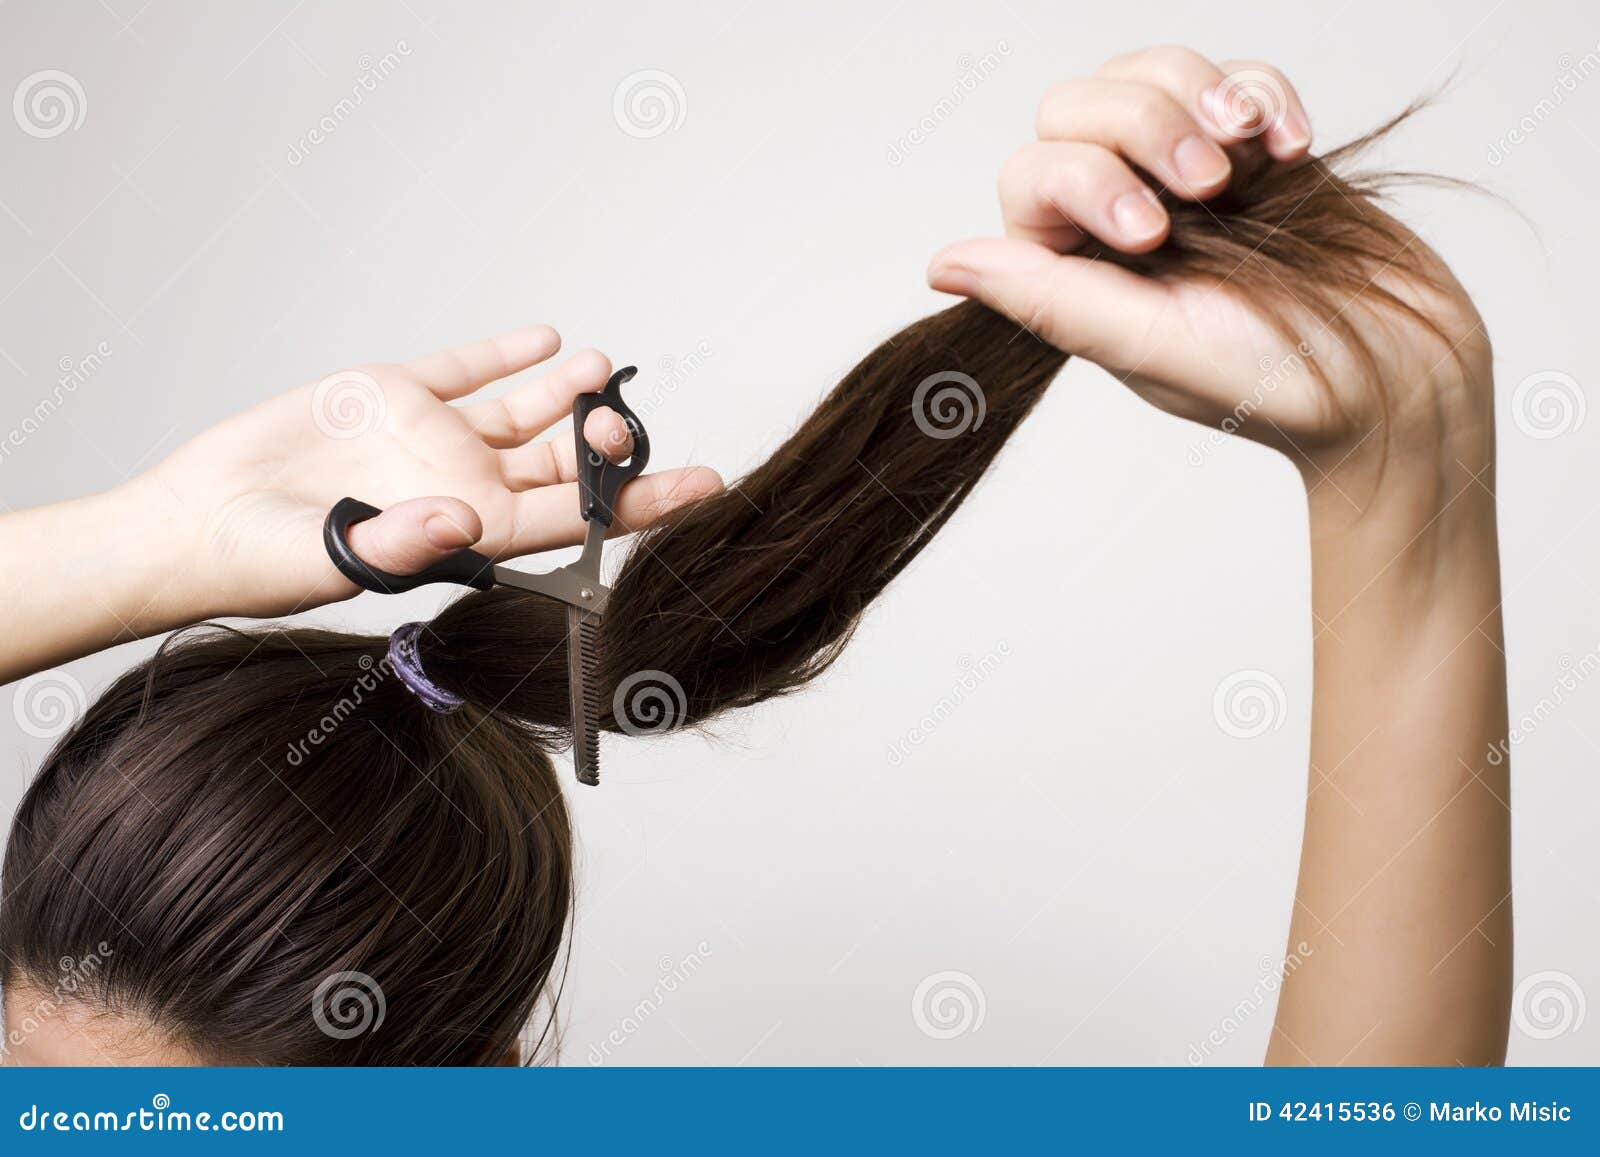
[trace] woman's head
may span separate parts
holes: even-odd
[[[391,669],[385,639],[299,629],[243,633],[213,628],[183,633],[107,692],[50,755],[19,809],[5,856],[0,941],[10,1049],[18,1054],[68,1022],[109,1057],[146,1056],[240,1063],[496,1063],[538,1052],[516,1044],[550,999],[573,897],[572,835],[552,754],[568,742],[564,608],[539,596],[501,588],[456,600],[418,638],[418,657],[430,680],[467,703],[457,714],[431,712]],[[679,510],[638,536],[615,582],[603,628],[603,728],[629,734],[698,724],[803,686],[836,658],[866,608],[954,514],[1067,358],[1014,321],[966,302],[898,332],[856,366],[769,460],[729,490]],[[1336,325],[1353,263],[1377,255],[1403,265],[1417,260],[1368,208],[1379,184],[1348,184],[1314,161],[1270,170],[1214,211],[1175,203],[1170,244],[1146,257],[1106,256],[1149,273],[1225,271],[1224,292],[1248,292],[1287,312],[1324,308]]]
[[[304,630],[251,634],[208,629],[179,636],[148,664],[117,681],[52,755],[18,811],[6,855],[0,928],[11,1033],[62,1011],[54,1031],[71,1024],[108,1055],[158,1048],[210,1064],[493,1064],[512,1056],[558,961],[571,897],[571,832],[553,764],[490,711],[441,716],[419,707],[387,663],[385,640]]]

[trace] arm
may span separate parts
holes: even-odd
[[[0,516],[0,622],[7,644],[0,652],[0,684],[121,642],[217,616],[271,617],[291,614],[358,593],[332,568],[321,546],[321,524],[332,504],[348,494],[381,506],[385,513],[352,529],[351,546],[375,564],[398,573],[415,572],[451,552],[473,545],[499,559],[574,544],[582,539],[572,439],[533,440],[570,413],[575,395],[604,386],[611,364],[594,350],[579,353],[538,379],[516,385],[500,397],[452,405],[492,382],[550,358],[560,341],[549,327],[532,327],[402,364],[364,366],[285,393],[200,435],[146,474],[106,493]],[[622,491],[616,529],[637,530],[676,506],[720,489],[720,478],[695,466],[641,476]],[[624,461],[632,448],[619,416],[604,407],[591,413],[584,431],[590,445]]]
[[[1505,681],[1490,419],[1454,435],[1438,451],[1389,465],[1379,496],[1360,520],[1329,482],[1316,487],[1310,498],[1315,669],[1310,786],[1290,945],[1300,962],[1284,979],[1268,1061],[1291,1064],[1496,1064],[1505,1059],[1511,987],[1510,809]]]
[[[1291,940],[1298,961],[1286,977],[1268,1060],[1289,1063],[1492,1063],[1504,1057],[1510,989],[1509,805],[1505,760],[1488,758],[1507,733],[1494,504],[1491,355],[1480,319],[1442,261],[1377,205],[1377,185],[1345,180],[1308,155],[1311,125],[1290,82],[1267,63],[1215,63],[1184,49],[1134,52],[1047,94],[1038,112],[1039,139],[1008,161],[999,184],[1008,238],[960,242],[936,255],[929,271],[933,286],[980,299],[1060,347],[1098,362],[1158,408],[1277,447],[1301,468],[1309,493],[1316,637],[1311,786]]]
[[[0,607],[4,607],[6,646],[0,650],[0,684],[118,643],[152,635],[207,616],[185,585],[173,581],[182,571],[178,543],[140,529],[140,514],[126,489],[0,516],[0,556],[8,560],[0,575]]]

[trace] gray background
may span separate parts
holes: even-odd
[[[995,230],[994,178],[1048,85],[1153,41],[1278,63],[1301,87],[1323,146],[1359,132],[1454,75],[1443,101],[1395,138],[1387,159],[1482,181],[1513,204],[1432,190],[1406,196],[1404,214],[1451,262],[1487,317],[1497,357],[1507,627],[1514,716],[1548,706],[1516,750],[1517,977],[1528,978],[1511,1058],[1528,1064],[1600,1061],[1600,1008],[1578,1021],[1583,991],[1600,1000],[1599,686],[1558,687],[1600,641],[1600,519],[1593,518],[1600,413],[1554,437],[1511,409],[1517,383],[1550,370],[1569,407],[1600,378],[1594,343],[1595,189],[1600,182],[1600,17],[1589,3],[1071,4],[1056,3],[583,5],[36,3],[0,7],[0,96],[46,68],[68,72],[81,88],[82,124],[44,139],[0,115],[0,435],[24,421],[67,363],[110,349],[86,382],[0,463],[0,501],[21,508],[110,486],[246,403],[361,360],[401,357],[537,320],[674,385],[649,418],[660,464],[707,461],[731,475],[758,461],[872,342],[941,304],[921,281],[927,256],[944,241]],[[581,913],[567,1001],[570,1064],[617,1030],[614,1063],[1173,1063],[1232,1015],[1209,1063],[1255,1063],[1262,1055],[1290,904],[1306,775],[1310,648],[1304,498],[1286,461],[1233,441],[1188,460],[1207,432],[1151,411],[1097,369],[1074,363],[957,520],[873,612],[840,666],[807,694],[744,715],[715,736],[607,742],[608,787],[574,794],[583,843]],[[1265,671],[1285,689],[1273,729],[1243,740],[1217,726],[1213,692],[1235,671]],[[0,815],[9,813],[47,744],[14,725],[10,689],[0,694]],[[670,74],[663,132],[632,136],[613,107],[619,84],[645,69]],[[426,591],[397,604],[372,597],[307,618],[385,629],[442,601]],[[320,145],[290,153],[388,55],[396,62]],[[152,647],[145,642],[72,665],[90,693]],[[692,956],[688,979],[658,998],[657,979]],[[913,1012],[918,986],[955,1035]],[[1567,997],[1553,1033],[1535,1004]]]

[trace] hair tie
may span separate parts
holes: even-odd
[[[430,681],[422,666],[418,648],[418,637],[428,624],[411,622],[400,626],[390,635],[388,653],[391,665],[408,689],[432,711],[442,714],[449,714],[460,710],[467,701]]]

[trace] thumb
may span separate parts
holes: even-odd
[[[352,526],[348,533],[348,542],[353,552],[369,565],[398,575],[414,574],[452,554],[479,541],[483,532],[481,519],[472,507],[458,499],[446,497],[426,497],[397,502],[377,516]]]
[[[1010,238],[969,240],[946,247],[931,260],[927,277],[932,288],[976,299],[1065,352],[1085,358],[1113,371],[1130,372],[1136,368],[1151,376],[1160,376],[1167,358],[1177,356],[1181,342],[1172,339],[1174,327],[1157,325],[1171,301],[1160,283],[1100,260],[1061,254],[1035,242]]]

